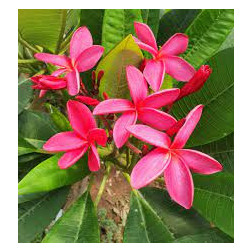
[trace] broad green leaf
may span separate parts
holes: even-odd
[[[199,104],[203,104],[204,107],[202,116],[197,126],[189,140],[187,146],[196,146],[215,141],[228,135],[233,132],[234,128],[234,52],[233,48],[229,48],[217,53],[207,64],[208,64],[212,67],[213,71],[209,79],[201,90],[193,94],[186,97],[175,103],[172,109],[172,112],[178,120],[179,119],[185,117],[189,111]]]
[[[231,134],[217,141],[209,143],[209,144],[199,146],[194,149],[196,149],[205,153],[209,155],[219,161],[223,166],[224,171],[232,173],[234,172],[234,135],[232,132]]]
[[[89,172],[87,165],[87,159],[86,155],[75,164],[67,169],[60,169],[58,165],[58,161],[62,154],[57,154],[47,159],[35,167],[19,182],[18,187],[19,191],[19,195],[41,192],[50,191],[57,188],[72,184],[80,180],[86,176]]]
[[[38,198],[40,198],[46,194],[48,192],[42,192],[38,193],[34,193],[23,195],[18,195],[18,204],[20,204],[30,201],[34,200]]]
[[[65,201],[68,191],[67,187],[62,189],[58,190],[45,194],[41,198],[24,203],[19,204],[18,219],[18,241],[21,243],[28,243],[33,241],[37,235],[42,234],[44,230],[51,222],[56,216],[60,209],[63,205]]]
[[[195,187],[193,207],[205,218],[212,223],[221,230],[230,236],[234,238],[234,175],[227,173],[221,173],[207,176],[197,175],[194,176],[194,183]]]
[[[102,44],[105,48],[105,53],[107,53],[113,48],[128,35],[130,34],[134,34],[134,21],[137,21],[142,22],[141,10],[139,9],[106,9],[104,13],[103,21],[102,34]]]
[[[233,239],[230,237],[221,232],[217,229],[213,229],[199,234],[191,235],[184,236],[175,240],[174,243],[233,243]]]
[[[82,9],[81,11],[80,22],[80,26],[87,26],[87,27],[90,31],[92,35],[94,44],[101,44],[102,36],[102,27],[103,21],[104,9]]]
[[[176,33],[184,33],[189,26],[201,11],[202,10],[196,9],[175,9],[165,13],[160,20],[159,28],[158,33],[158,45],[161,46],[173,35]]]
[[[163,221],[148,202],[136,192],[132,192],[131,194],[130,207],[130,211],[128,215],[126,224],[124,232],[124,243],[144,243],[157,242],[155,243],[172,242],[174,239],[173,234],[168,230]]]
[[[156,38],[157,36],[159,25],[160,9],[142,9],[141,12],[142,18],[144,23],[146,23],[151,29],[155,36]]]
[[[205,9],[197,16],[193,22],[186,31],[186,33],[189,37],[189,44],[188,48],[184,54],[183,58],[192,64],[196,69],[216,53],[229,34],[232,30],[234,26],[234,10],[230,9]]]
[[[71,131],[72,129],[70,123],[66,117],[55,107],[52,105],[48,103],[45,104],[45,105],[50,115],[52,121],[59,131]]]
[[[85,192],[64,214],[55,224],[49,232],[45,237],[42,242],[45,243],[96,243],[100,242],[100,238],[98,222],[95,209],[91,198],[89,192]]]
[[[67,12],[67,16],[66,20],[65,31],[66,34],[73,30],[73,29],[79,25],[80,21],[80,16],[81,10],[79,9],[69,9]]]
[[[35,152],[36,150],[37,149],[23,138],[20,136],[18,136],[18,156],[19,156]]]
[[[97,67],[96,73],[103,69],[104,75],[101,81],[99,90],[101,97],[103,92],[105,92],[111,97],[116,98],[124,98],[129,97],[129,91],[127,82],[126,78],[125,67],[128,65],[133,65],[139,67],[143,58],[142,52],[133,40],[132,35],[129,35],[122,41],[101,60]]]
[[[33,91],[31,87],[32,82],[28,79],[22,79],[18,84],[18,114],[20,114],[26,107],[29,103],[33,95]]]
[[[223,43],[219,49],[219,51],[229,48],[235,47],[234,46],[234,28],[230,33],[226,38],[226,39]]]
[[[19,124],[19,136],[22,137],[28,142],[33,145],[37,148],[41,148],[46,140],[47,140],[53,135],[57,132],[50,117],[47,113],[24,110],[19,116],[18,120]]]

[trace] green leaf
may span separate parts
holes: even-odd
[[[219,161],[223,166],[224,171],[232,173],[234,172],[234,135],[232,132],[231,134],[217,141],[209,143],[209,144],[199,146],[194,149],[196,149],[200,151],[209,155]]]
[[[70,124],[68,120],[57,108],[52,105],[48,103],[45,104],[45,105],[55,126],[56,126],[59,131],[71,131],[72,129]]]
[[[20,204],[30,201],[34,200],[38,198],[40,198],[46,194],[48,192],[42,192],[38,193],[34,193],[23,195],[18,195],[18,204]]]
[[[18,240],[20,243],[31,242],[34,240],[37,235],[42,234],[44,230],[51,222],[56,216],[60,209],[64,203],[68,192],[67,187],[62,189],[58,190],[45,194],[41,198],[24,203],[19,205],[18,218]]]
[[[168,230],[163,221],[148,202],[139,194],[136,191],[131,193],[130,207],[130,211],[128,215],[124,233],[124,243],[144,243],[157,242],[155,243],[172,242],[174,239],[173,234]]]
[[[226,39],[223,43],[219,49],[219,51],[229,48],[235,47],[234,46],[234,28],[230,33],[226,38]]]
[[[233,132],[234,128],[234,52],[233,48],[229,48],[217,53],[208,63],[212,68],[214,70],[209,79],[201,90],[193,94],[186,97],[175,103],[172,109],[172,112],[177,119],[185,117],[189,111],[199,104],[203,104],[204,106],[203,113],[201,119],[189,140],[187,146],[195,146],[204,144],[215,141],[228,135]]]
[[[102,44],[105,48],[105,53],[107,53],[116,45],[128,35],[130,34],[134,34],[134,21],[137,21],[142,22],[141,10],[139,9],[106,9],[104,13],[102,32]]]
[[[100,242],[100,238],[98,222],[94,206],[91,198],[89,192],[85,192],[84,195],[79,198],[66,212],[55,224],[49,232],[45,237],[42,242],[45,243],[96,243]]]
[[[66,34],[73,30],[76,26],[77,27],[80,21],[80,16],[81,10],[79,9],[70,9],[68,10],[67,11],[67,16],[66,21],[65,32]]]
[[[191,235],[184,236],[175,240],[174,243],[233,243],[233,239],[221,232],[217,229],[213,229],[199,234]]]
[[[96,73],[103,69],[104,75],[101,81],[99,90],[101,97],[103,92],[106,92],[110,97],[117,98],[115,97],[121,98],[125,98],[129,97],[129,93],[128,86],[126,78],[125,67],[128,65],[133,65],[139,67],[143,58],[142,52],[133,40],[132,35],[129,35],[122,41],[101,60],[97,67]]]
[[[144,23],[146,23],[151,29],[155,37],[157,37],[157,33],[158,31],[159,25],[160,9],[142,9],[141,12],[142,18]]]
[[[87,159],[86,155],[75,164],[67,169],[60,169],[58,165],[58,161],[62,154],[57,154],[47,159],[35,167],[19,182],[18,187],[19,191],[19,195],[41,192],[50,191],[57,188],[72,184],[82,179],[89,174],[89,170],[87,164]]]
[[[217,52],[220,47],[234,27],[234,10],[230,9],[205,9],[197,16],[193,22],[186,31],[186,33],[189,37],[189,45],[187,51],[184,53],[183,58],[192,64],[196,69],[201,65],[213,55]]]
[[[160,20],[159,28],[158,33],[158,37],[157,42],[158,40],[158,45],[163,45],[170,37],[176,33],[184,33],[189,26],[201,11],[202,10],[196,9],[174,9],[164,14]]]
[[[18,136],[18,156],[19,156],[35,152],[36,150],[36,148],[24,139],[22,137]]]
[[[101,44],[102,36],[102,27],[103,21],[104,9],[82,9],[81,11],[80,22],[80,26],[87,26],[87,27],[90,31],[92,35],[94,44]]]
[[[33,91],[31,87],[32,82],[28,79],[23,79],[19,82],[18,87],[18,114],[20,114],[26,107],[29,103],[31,99],[33,96]]]
[[[195,189],[193,207],[205,218],[212,223],[221,230],[233,238],[234,236],[234,175],[227,173],[220,173],[207,176],[195,175],[194,178]]]

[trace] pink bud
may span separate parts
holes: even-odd
[[[149,152],[149,148],[148,145],[144,144],[142,147],[142,154],[143,156],[147,154]]]
[[[87,105],[95,106],[99,104],[100,102],[96,99],[90,98],[92,97],[84,96],[76,96],[76,99]]]
[[[147,59],[144,59],[141,64],[139,68],[139,69],[142,73],[147,63]]]
[[[110,99],[109,98],[109,97],[107,93],[105,92],[103,92],[103,94],[104,100]]]

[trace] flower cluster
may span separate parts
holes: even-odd
[[[92,37],[87,27],[80,27],[74,34],[70,43],[70,57],[62,55],[55,55],[44,53],[37,53],[34,57],[47,63],[53,64],[59,68],[49,76],[39,75],[31,78],[34,83],[33,88],[41,90],[40,96],[44,95],[49,89],[67,89],[70,95],[75,96],[75,100],[68,100],[67,105],[68,117],[73,131],[59,133],[50,138],[43,147],[48,152],[66,152],[59,160],[59,167],[63,169],[68,168],[83,156],[88,151],[88,166],[91,171],[97,171],[100,167],[100,161],[96,145],[106,146],[108,138],[106,130],[98,128],[93,116],[97,114],[113,139],[116,147],[120,148],[125,145],[130,146],[129,139],[131,135],[154,147],[149,152],[147,144],[143,146],[141,158],[132,170],[131,177],[131,184],[133,188],[138,189],[147,185],[163,173],[167,189],[172,199],[182,206],[187,209],[192,206],[194,189],[191,171],[203,174],[211,174],[222,170],[222,165],[211,157],[198,151],[183,148],[200,119],[203,109],[203,105],[199,105],[192,109],[186,117],[178,120],[168,113],[174,103],[185,96],[197,91],[202,87],[210,75],[212,70],[208,65],[201,66],[197,71],[187,62],[178,56],[186,50],[188,45],[188,36],[178,33],[172,36],[159,50],[154,36],[151,30],[146,24],[134,22],[137,37],[133,37],[138,46],[152,55],[152,59],[146,59],[140,69],[130,65],[126,67],[126,74],[131,100],[109,98],[105,92],[103,102],[98,97],[99,84],[104,72],[99,72],[97,78],[93,72],[92,78],[94,90],[88,93],[80,78],[80,72],[84,72],[94,67],[102,55],[104,50],[101,46],[93,45]],[[166,73],[178,81],[186,82],[181,89],[175,88],[160,90]],[[89,109],[86,105],[94,106],[93,115]],[[121,113],[120,117],[115,117],[116,113]]]

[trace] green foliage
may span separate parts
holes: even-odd
[[[28,79],[21,79],[18,84],[18,114],[20,114],[26,107],[29,103],[31,99],[33,96],[33,91],[31,87],[32,82]]]
[[[101,60],[97,67],[96,73],[103,69],[104,75],[101,81],[99,91],[101,96],[104,91],[111,97],[118,97],[122,98],[129,97],[129,91],[127,82],[126,78],[125,67],[128,65],[133,65],[139,67],[141,62],[143,58],[142,52],[133,40],[132,35],[129,35],[124,39],[112,50]]]
[[[161,9],[142,9],[141,12],[142,18],[144,23],[145,23],[150,27],[153,32],[156,38],[159,26],[160,10]]]
[[[60,209],[63,205],[65,201],[68,191],[67,187],[59,190],[53,191],[42,196],[41,198],[20,204],[19,203],[18,216],[18,241],[22,243],[30,242],[34,240],[37,236],[43,234],[44,230],[51,222],[56,216]]]
[[[202,216],[212,223],[221,230],[232,237],[234,237],[234,175],[227,173],[217,173],[209,176],[195,175],[194,178],[195,190],[193,206]]]
[[[217,53],[207,64],[208,64],[213,68],[213,72],[210,77],[201,90],[178,101],[173,107],[172,112],[176,118],[184,118],[190,110],[200,103],[204,105],[203,113],[199,123],[193,133],[188,142],[187,146],[196,146],[212,142],[224,137],[233,132],[234,128],[234,56],[234,52],[233,48],[229,48]]]
[[[39,164],[35,167],[19,182],[18,187],[19,191],[19,195],[41,192],[50,191],[57,188],[72,184],[80,180],[89,174],[89,170],[87,164],[87,159],[86,155],[82,158],[74,165],[67,169],[60,169],[58,165],[58,161],[62,154],[57,154],[47,159]]]
[[[95,243],[100,242],[100,236],[99,231],[98,222],[94,206],[91,198],[89,192],[85,192],[84,195],[79,198],[64,214],[55,224],[45,237],[42,242],[47,243]]]
[[[105,48],[105,53],[107,53],[113,48],[128,35],[130,34],[134,34],[134,27],[133,22],[136,21],[142,22],[141,10],[139,9],[106,9],[104,13],[102,32],[102,44]]]

